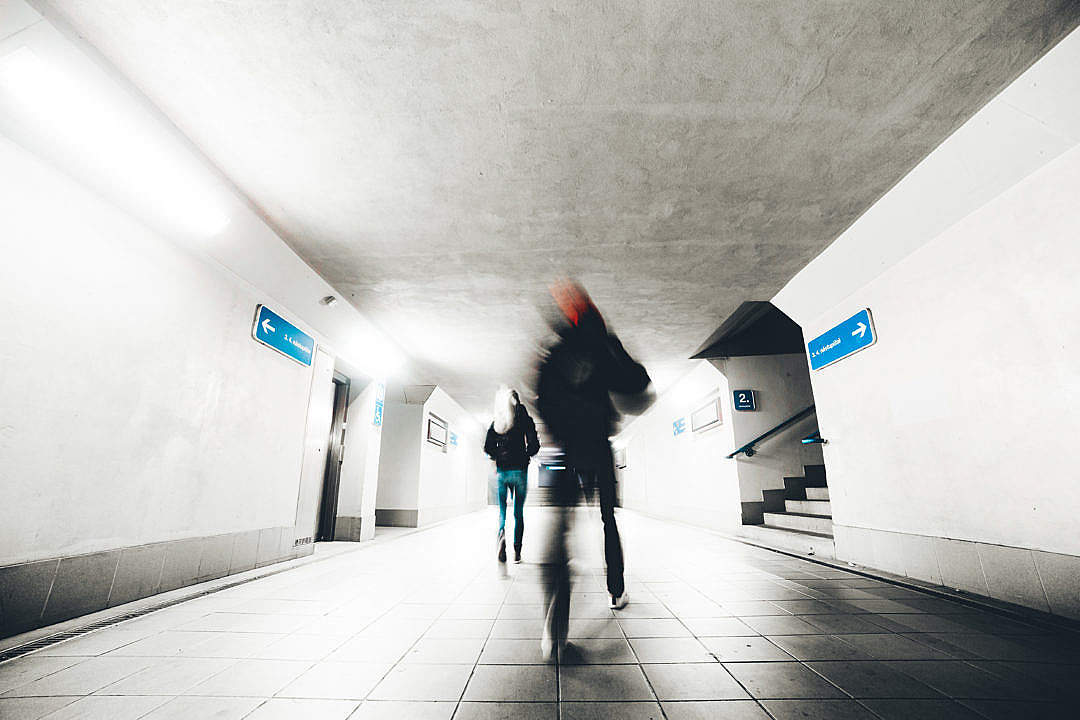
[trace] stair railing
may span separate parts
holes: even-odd
[[[741,453],[748,457],[752,457],[756,454],[755,445],[772,436],[782,431],[816,412],[816,406],[812,403],[811,405],[796,413],[779,424],[740,447],[730,454],[726,456],[726,459],[731,459]]]

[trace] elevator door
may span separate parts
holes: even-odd
[[[334,383],[333,414],[327,448],[326,464],[321,496],[317,530],[315,541],[329,541],[334,539],[340,482],[340,475],[343,459],[349,388],[349,380],[335,372]]]

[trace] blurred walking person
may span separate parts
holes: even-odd
[[[616,480],[610,438],[618,416],[610,394],[614,392],[643,399],[651,381],[644,367],[631,358],[615,335],[608,331],[603,318],[583,288],[568,280],[552,286],[552,294],[559,311],[554,325],[558,338],[539,365],[537,410],[554,439],[564,451],[566,464],[576,471],[563,474],[555,490],[555,503],[565,508],[577,505],[581,488],[598,493],[604,532],[604,546],[610,608],[620,609],[630,601],[625,587],[623,551],[614,513]],[[572,510],[557,512],[549,553],[551,561],[546,579],[548,608],[541,650],[549,656],[556,645],[565,645],[569,618],[570,580],[566,542]]]
[[[527,471],[530,458],[538,453],[540,446],[534,422],[521,402],[517,391],[506,386],[500,386],[495,395],[493,410],[493,421],[486,434],[484,450],[496,463],[499,507],[499,525],[497,543],[497,559],[504,564],[507,559],[505,533],[506,511],[508,495],[514,502],[514,545],[515,563],[520,563],[524,525],[523,510],[527,492]]]

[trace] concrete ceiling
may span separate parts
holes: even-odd
[[[544,328],[536,308],[547,283],[563,272],[579,276],[624,340],[660,377],[677,375],[685,360],[742,301],[767,299],[948,135],[1079,21],[1078,0],[697,0],[322,1],[244,0],[53,0],[50,7],[127,76],[244,192],[300,255],[358,308],[397,339],[424,367],[410,382],[439,384],[472,411],[484,411],[496,382],[524,382]]]

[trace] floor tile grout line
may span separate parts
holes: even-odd
[[[657,600],[683,627],[717,662],[717,663],[747,695],[750,699],[751,698],[770,718],[774,716],[766,710],[763,705],[723,663],[713,652],[709,650],[701,640],[684,621],[684,620],[669,607],[662,596],[653,593]],[[661,712],[667,717],[662,702],[661,705]],[[645,678],[648,680],[647,673]],[[721,609],[724,606],[720,605]],[[632,644],[631,649],[633,650]]]
[[[390,662],[387,669],[364,695],[361,701],[361,705],[369,699],[372,692],[374,692],[378,687],[393,671],[424,636],[429,630],[434,623],[436,618],[432,618],[424,631],[396,659]],[[376,619],[371,622],[365,629],[384,617],[402,604],[402,602],[398,602],[393,606],[389,608]]]
[[[799,663],[803,665],[820,677],[828,683],[847,695],[853,700],[861,705],[863,704],[859,702],[859,698],[856,698],[843,688],[838,685],[807,664],[809,661],[804,661],[797,658],[793,658],[794,661]],[[662,596],[658,595],[656,596],[658,600],[665,608],[665,609],[672,613],[675,618],[679,620],[679,621],[692,636],[704,647],[704,643],[702,643],[700,637],[695,634],[686,624],[681,617],[676,614],[667,604]],[[756,699],[745,687],[739,680],[732,675],[730,671],[722,661],[721,663],[736,682],[746,691],[748,695],[756,701],[764,708],[761,702]],[[949,697],[943,693],[942,693],[935,688],[924,683],[920,680],[907,674],[900,671],[903,674],[909,677],[913,680],[927,686],[927,687],[935,692],[938,692],[945,697]],[[874,662],[888,662],[877,658],[868,658],[868,660],[863,662],[873,661]],[[700,590],[687,581],[683,580],[688,585],[693,589],[700,592]],[[890,634],[895,634],[899,635],[898,632],[888,630],[887,628],[882,628]],[[771,643],[768,637],[759,633],[759,637],[761,637],[767,641]],[[790,616],[799,617],[792,612]],[[954,701],[956,700],[953,698],[947,698]],[[781,651],[784,651],[783,648],[780,648]],[[842,638],[837,638],[840,639],[842,642]],[[980,668],[974,668],[977,670]],[[878,713],[872,713],[876,715]],[[782,610],[784,608],[779,608]],[[854,648],[857,650],[859,648]],[[719,661],[719,658],[716,659]],[[708,597],[706,593],[706,597]]]
[[[637,662],[636,666],[642,675],[660,710],[661,717],[667,720],[668,717],[667,712],[651,680],[645,671],[636,650],[631,642],[629,636],[619,620],[616,613],[616,624],[619,628],[624,640],[629,648],[631,653]],[[654,595],[659,603],[663,605],[662,599],[654,593],[650,593]],[[670,612],[670,608],[664,607]]]
[[[479,652],[460,694],[450,718],[454,720],[459,712],[462,702],[478,666],[481,658],[494,631],[495,626],[498,620],[503,608],[506,604],[506,599],[514,584],[517,580],[515,575],[503,594],[495,619],[493,620]],[[486,571],[483,568],[474,575],[472,583]],[[501,572],[506,572],[509,578],[508,568],[504,562]],[[466,591],[464,590],[455,597],[459,597]]]
[[[1033,650],[1038,648],[1040,643],[1045,641],[1041,634],[1035,629],[1028,629],[1036,635],[1030,637],[1020,634],[1015,637],[1011,635],[998,635],[993,632],[993,628],[983,624],[994,619],[976,609],[972,609],[962,617],[971,618],[971,622],[964,621],[964,630],[960,628],[930,631],[934,629],[934,625],[927,626],[919,625],[912,627],[904,627],[903,624],[891,623],[886,627],[881,628],[880,632],[891,637],[900,636],[925,646],[930,650],[938,650],[937,647],[927,644],[934,632],[946,632],[952,630],[960,633],[965,637],[979,635],[994,637],[1003,642],[1017,643]],[[918,666],[915,661],[923,662],[946,661],[952,662],[959,668],[970,669],[973,673],[979,671],[981,677],[987,677],[981,673],[987,673],[991,676],[1000,675],[1008,679],[1017,679],[1021,680],[1025,677],[1039,677],[1040,673],[1032,671],[1037,665],[1029,666],[1025,665],[1020,669],[1012,669],[1011,664],[1003,661],[994,661],[989,658],[999,657],[998,653],[990,653],[982,652],[987,658],[981,658],[978,653],[970,653],[972,657],[947,658],[948,653],[923,660],[919,658],[900,658],[893,660],[896,656],[892,654],[887,654],[880,658],[866,658],[866,660],[892,664],[895,669],[900,670],[906,667],[914,668]],[[399,612],[406,607],[407,601],[423,602],[422,598],[417,597],[417,593],[410,594],[403,591],[399,594],[394,592],[389,594],[396,596],[390,606],[385,606],[381,616],[385,616],[390,613]],[[661,592],[662,597],[656,599],[660,607],[665,607],[669,610],[676,606],[683,607],[685,598],[679,592],[679,586],[673,585],[669,586],[671,592]],[[926,606],[927,599],[917,607],[912,608],[912,612],[925,613],[928,618],[936,616],[943,618],[954,619],[953,615],[932,606]],[[781,581],[790,578],[783,578],[784,574],[794,576],[798,574],[797,570],[777,564],[774,566],[770,564],[768,569],[777,575],[778,579],[770,581],[779,586],[786,587]],[[889,613],[897,611],[885,611],[884,615],[863,609],[863,611],[854,613],[829,613],[829,615],[849,615],[853,617],[857,616],[867,621],[881,619],[889,617]],[[440,607],[426,619],[431,620],[436,617],[443,618],[451,612],[447,607],[453,607],[454,603],[450,601],[454,596],[445,596],[440,595],[439,600],[444,601],[439,603]],[[840,635],[833,635],[823,628],[818,628],[818,631],[811,634],[820,637],[834,637],[837,641],[848,644],[859,636],[859,634],[852,635],[846,632]],[[1042,701],[1049,702],[1051,698],[1062,696],[1047,693],[1037,697],[1027,697],[1028,690],[1018,686],[1017,697],[1029,702]],[[536,579],[528,576],[519,576],[514,578],[511,593],[515,593],[524,586],[532,587]],[[680,567],[675,570],[685,570],[685,573],[679,573],[684,583],[698,587],[692,578],[696,579],[700,582],[700,576],[687,574],[691,571],[690,567],[684,568]],[[804,608],[796,609],[779,605],[778,613],[782,611],[787,615],[792,615],[805,620],[806,616],[797,613]],[[508,606],[510,599],[520,600],[512,595],[503,594],[503,603],[496,604],[495,608],[502,608],[503,613]],[[465,586],[453,588],[458,602],[465,594],[470,592]],[[1072,657],[1066,655],[1064,661],[1052,663],[1039,663],[1043,665],[1051,666],[1076,662]],[[676,612],[671,615],[686,625],[690,624],[690,619]],[[863,698],[856,698],[855,702],[865,706],[870,700]],[[944,702],[958,702],[963,705],[967,700],[960,698],[955,698]],[[366,626],[375,621],[375,617],[365,617],[364,622]],[[690,633],[691,637],[701,642],[703,636],[696,633]],[[699,587],[711,587],[714,592],[718,590],[717,585],[720,583],[714,583],[710,585],[704,585]],[[283,636],[292,637],[301,633],[294,632],[282,633]],[[740,580],[752,580],[751,576],[735,576]],[[771,638],[758,632],[753,634],[771,641]],[[487,638],[494,637],[493,631],[488,631]],[[622,633],[624,641],[628,641],[627,632]],[[105,691],[95,691],[95,695],[104,695]],[[166,630],[155,630],[152,636],[165,631]],[[635,652],[638,664],[641,665],[640,656]],[[808,664],[815,659],[810,658],[802,663]],[[824,595],[813,600],[826,600]],[[986,692],[993,692],[993,687],[987,687]],[[828,657],[816,659],[822,661],[829,661]],[[459,581],[455,578],[452,584],[456,586]],[[1018,661],[1032,662],[1021,657]],[[919,675],[925,674],[920,665]],[[483,614],[489,613],[491,608],[486,608]],[[909,616],[913,621],[918,616],[914,615]],[[474,669],[478,669],[478,663],[473,663]],[[406,659],[399,659],[398,663],[406,662]],[[792,562],[801,562],[801,559],[793,559]],[[689,614],[694,614],[693,610],[688,609]],[[284,591],[288,588],[277,586]],[[843,587],[842,583],[833,587]],[[778,605],[777,601],[762,601],[771,602]],[[463,698],[459,697],[459,703],[463,702]],[[901,598],[906,604],[907,598]],[[920,682],[917,676],[913,679]],[[823,589],[829,587],[822,584]],[[493,625],[498,618],[492,620]],[[863,630],[860,626],[855,630]],[[1022,642],[1029,639],[1030,643]],[[937,697],[941,698],[940,690]],[[1059,657],[1054,653],[1053,658]],[[980,617],[984,619],[976,622]],[[213,635],[209,631],[205,634]],[[359,633],[360,629],[353,632]],[[735,667],[733,664],[727,667]],[[738,616],[732,618],[737,620]],[[592,589],[591,584],[588,589]],[[433,621],[438,622],[438,618]],[[474,579],[474,588],[476,582]],[[827,598],[832,600],[836,598]],[[838,660],[841,658],[833,658]]]
[[[0,651],[0,664],[28,655],[51,646],[121,625],[126,622],[139,619],[184,603],[267,578],[277,576],[298,568],[311,566],[391,543],[405,537],[410,537],[433,529],[459,518],[453,518],[439,523],[396,535],[380,543],[372,542],[357,543],[358,547],[343,549],[320,558],[309,555],[270,564],[247,572],[253,572],[270,568],[267,572],[250,577],[226,582],[218,587],[192,591],[189,595],[155,603],[148,603],[145,607],[107,617],[84,626],[47,635]],[[300,561],[288,568],[275,566]],[[204,582],[224,581],[228,576]],[[133,602],[151,599],[152,595]],[[40,643],[41,647],[29,648]],[[73,635],[68,638],[61,637],[69,634]],[[54,575],[51,583],[56,583]],[[50,595],[53,588],[50,583]]]
[[[700,586],[695,584],[689,580],[685,579],[685,575],[679,574],[680,579],[697,592],[698,592],[711,600],[713,599],[707,593],[702,590]],[[843,635],[834,635],[831,633],[825,634],[830,637],[835,637],[839,641],[859,651],[859,649],[850,643],[844,641]],[[903,636],[900,631],[885,627],[880,627],[884,632],[881,634],[892,634],[896,635]],[[852,615],[858,617],[862,615],[868,614],[874,617],[883,613],[875,613],[872,612],[868,613],[838,613],[844,615]],[[861,662],[867,662],[874,661],[883,662],[888,661],[883,659],[871,656],[864,660],[858,660]],[[802,616],[793,613],[778,605],[777,604],[778,609],[788,612],[790,616],[795,617],[802,619]],[[850,605],[849,602],[842,598],[830,598],[830,600],[837,600],[843,603],[843,605]],[[840,609],[845,609],[838,605],[833,605],[834,604],[826,601],[826,604],[832,605]],[[815,600],[822,601],[821,598],[813,598],[812,596],[808,596],[809,599]],[[933,649],[937,649],[925,643],[920,643],[929,648]],[[967,659],[963,658],[956,657],[957,660],[965,661]],[[760,636],[764,638],[768,641],[768,637],[759,633]],[[787,588],[800,593],[802,592],[793,588]],[[803,558],[792,558],[795,560],[803,560]],[[737,619],[742,620],[742,618],[738,616],[735,616]],[[872,620],[866,620],[872,624],[874,624]],[[723,603],[719,603],[720,607],[723,608]],[[700,638],[695,635],[695,636],[700,642]],[[673,612],[670,608],[666,608],[671,612]],[[877,580],[876,578],[868,578],[870,579]],[[918,609],[913,608],[913,612]],[[857,608],[859,606],[851,606]],[[841,570],[841,572],[847,572],[842,570]],[[755,629],[752,626],[751,629]],[[950,654],[946,652],[947,655]],[[689,627],[686,628],[689,630]]]
[[[993,614],[1007,617],[1011,620],[1037,626],[1045,626],[1049,629],[1069,632],[1076,635],[1080,632],[1080,628],[1073,621],[1055,616],[1047,618],[1030,616],[1021,605],[1016,609],[1002,607],[967,597],[957,597],[943,590],[923,587],[900,579],[876,575],[865,569],[860,570],[839,565],[838,561],[830,562],[823,559],[804,556],[785,550],[753,542],[746,538],[742,538],[677,520],[658,518],[650,518],[662,522],[669,522],[683,527],[687,529],[720,538],[729,542],[744,545],[856,576],[911,590],[921,594]],[[650,516],[631,510],[630,512],[646,517]]]
[[[248,713],[242,717],[247,717],[249,716],[268,702],[276,697],[278,693],[290,684],[311,670],[319,662],[317,661],[313,662],[298,675],[294,678],[286,683],[277,691],[254,708]],[[375,623],[382,619],[403,603],[398,602],[389,607],[381,613],[373,618],[368,622],[359,630],[355,633],[347,638],[342,644],[343,645],[350,640],[354,638]],[[378,683],[381,683],[389,673],[396,665],[400,660],[400,656],[398,660],[391,663],[390,667],[384,675],[380,677],[379,681],[372,686],[372,690],[369,690],[360,701],[361,706],[366,700],[368,695],[377,687]],[[207,679],[202,682],[205,682],[210,680],[238,664],[237,662],[227,668]],[[391,541],[402,537],[406,537],[415,533],[404,533],[391,539]],[[345,601],[335,609],[342,607],[349,602]],[[337,557],[345,553],[340,553],[326,559]],[[254,660],[258,658],[249,657],[244,660]],[[325,617],[328,615],[325,614],[317,617]],[[212,633],[217,631],[205,631]],[[259,633],[251,633],[255,635]],[[408,650],[405,651],[407,654]]]

